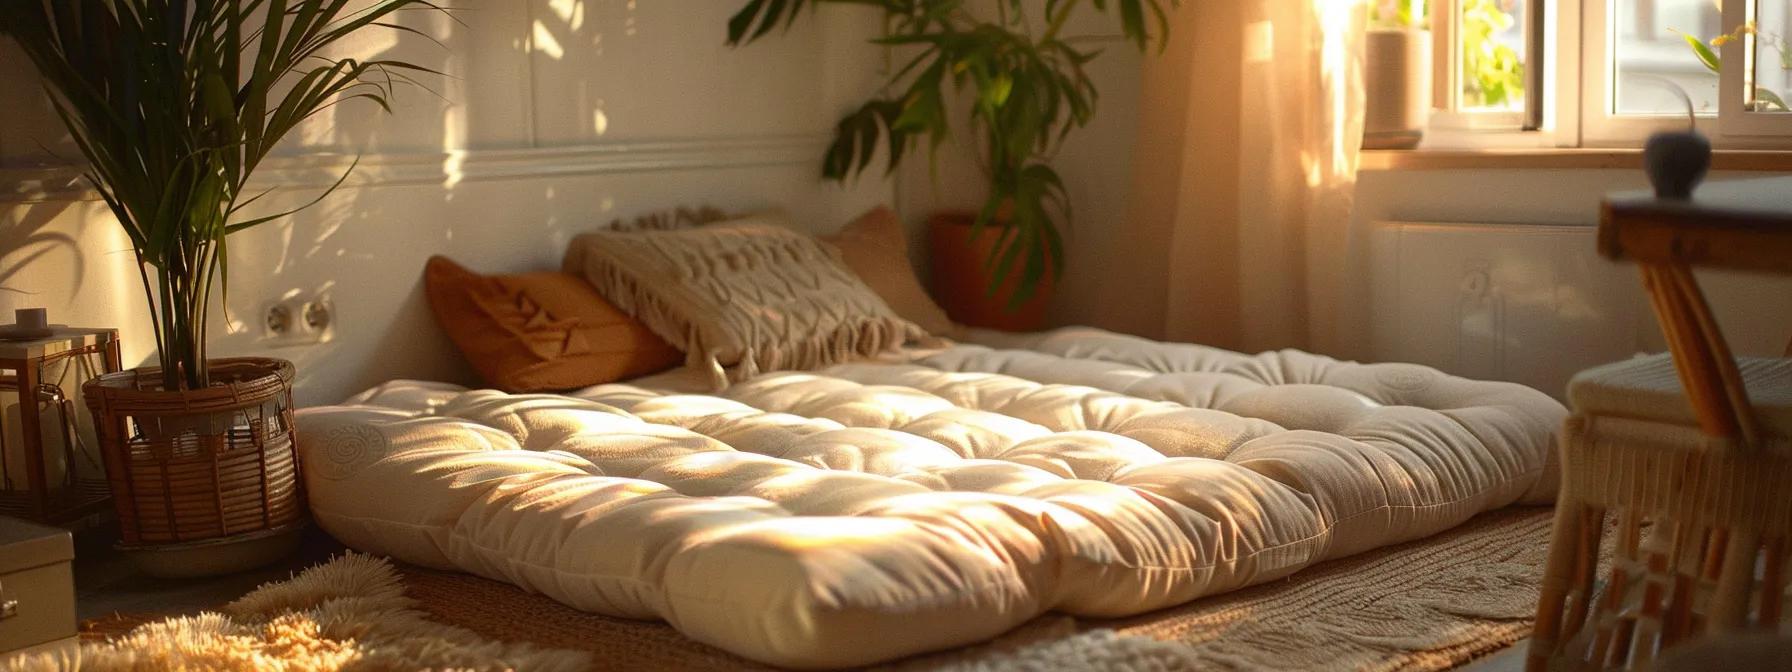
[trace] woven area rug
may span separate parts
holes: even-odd
[[[1550,538],[1553,510],[1529,508],[1489,513],[1443,535],[1317,566],[1284,580],[1113,623],[1099,624],[1122,634],[1183,643],[1204,669],[1341,670],[1444,670],[1514,644],[1530,635]]]
[[[1063,669],[1066,664],[1082,669],[1443,670],[1511,645],[1529,634],[1549,538],[1550,509],[1516,508],[1487,514],[1443,535],[1309,568],[1293,577],[1178,607],[1118,621],[1089,621],[1048,614],[988,644],[900,661],[890,667],[898,669],[1027,670]],[[581,612],[543,597],[527,595],[508,585],[463,574],[404,567],[410,594],[436,619],[461,625],[488,637],[591,652],[598,669],[769,669],[688,639],[662,623],[621,620]]]
[[[1549,537],[1551,510],[1530,508],[1491,512],[1443,535],[1309,568],[1290,578],[1120,621],[1093,621],[1048,614],[986,644],[896,661],[886,669],[997,672],[1064,669],[1107,670],[1443,670],[1511,645],[1529,634]],[[518,669],[555,669],[577,655],[578,667],[601,670],[682,669],[764,670],[769,668],[690,640],[663,623],[615,619],[582,612],[505,584],[463,574],[400,566],[391,586],[402,585],[404,622],[427,624],[453,636],[451,650],[479,652],[458,665],[481,670],[523,654],[542,664],[510,663]],[[291,600],[256,596],[286,583],[265,587],[225,608],[250,624],[267,622],[268,605],[284,605]],[[106,646],[131,642],[147,629],[167,627],[165,622],[146,625]],[[316,612],[316,598],[291,605],[304,615]],[[338,669],[290,665],[280,669]],[[102,622],[89,629],[111,630]]]

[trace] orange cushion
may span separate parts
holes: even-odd
[[[470,271],[443,256],[430,258],[425,271],[426,296],[438,323],[487,384],[509,392],[569,390],[663,371],[683,361],[682,354],[630,316],[622,312],[578,276],[556,272],[485,276]]]
[[[908,250],[908,241],[899,217],[889,207],[879,206],[862,214],[836,233],[819,237],[823,242],[833,246],[839,253],[844,264],[861,278],[898,315],[934,335],[948,335],[955,332],[954,326],[943,309],[934,302],[921,285],[914,272]]]

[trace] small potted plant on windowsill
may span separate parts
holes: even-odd
[[[744,45],[794,21],[807,9],[826,2],[875,6],[884,13],[886,33],[872,43],[894,49],[904,63],[891,74],[885,91],[842,119],[822,164],[825,178],[844,181],[865,171],[881,147],[888,148],[886,170],[895,169],[918,139],[928,138],[930,152],[948,138],[953,127],[948,96],[958,94],[970,105],[966,123],[989,188],[981,209],[974,213],[935,213],[929,221],[936,296],[956,322],[1025,331],[1043,326],[1046,295],[1064,269],[1063,230],[1071,220],[1069,197],[1062,179],[1048,162],[1065,137],[1093,119],[1098,91],[1083,68],[1101,53],[1082,37],[1064,35],[1066,23],[1081,6],[1118,16],[1122,37],[1140,50],[1166,39],[1168,12],[1180,0],[996,0],[988,5],[994,16],[974,14],[961,0],[751,0],[728,22],[729,44]]]
[[[1755,23],[1750,21],[1733,31],[1711,39],[1709,46],[1692,34],[1680,33],[1695,57],[1711,74],[1721,76],[1723,64],[1718,50],[1731,41],[1743,40],[1751,36],[1763,45],[1772,47],[1778,54],[1777,63],[1782,71],[1792,71],[1792,49],[1782,36],[1760,31]],[[1747,103],[1747,111],[1752,112],[1789,112],[1786,99],[1769,87],[1757,85]]]
[[[402,61],[333,58],[326,48],[367,27],[408,30],[388,22],[394,12],[410,8],[439,9],[429,0],[375,0],[348,11],[346,0],[215,0],[210,2],[9,0],[0,4],[0,33],[16,41],[41,75],[56,110],[88,163],[86,176],[131,240],[150,310],[159,364],[99,377],[86,384],[123,538],[120,546],[138,557],[146,571],[164,575],[198,575],[241,569],[276,559],[292,548],[306,517],[292,430],[292,363],[268,358],[210,359],[205,337],[215,286],[222,296],[227,286],[227,235],[295,213],[248,217],[241,211],[261,196],[245,190],[251,175],[290,129],[319,111],[349,99],[367,99],[387,109],[392,84],[425,69]]]
[[[1432,46],[1425,0],[1379,0],[1371,5],[1370,29],[1365,33],[1364,52],[1365,121],[1363,145],[1364,149],[1410,149],[1419,145],[1431,108]]]

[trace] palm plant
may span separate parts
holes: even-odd
[[[322,195],[295,210],[252,218],[241,216],[242,210],[267,193],[248,194],[248,180],[282,138],[302,121],[331,106],[352,99],[370,100],[388,111],[393,87],[428,69],[402,61],[337,58],[324,54],[326,47],[366,27],[416,32],[389,21],[395,12],[408,9],[443,10],[427,0],[360,0],[352,10],[350,0],[8,0],[0,3],[0,34],[16,40],[41,74],[55,108],[88,163],[87,177],[131,239],[152,319],[165,389],[202,389],[209,385],[205,336],[213,285],[228,288],[227,236],[285,216],[319,202],[345,180],[353,166]]]
[[[1048,162],[1067,135],[1092,120],[1099,95],[1085,68],[1102,50],[1083,46],[1088,38],[1063,35],[1067,21],[1080,6],[1117,14],[1123,36],[1141,51],[1154,41],[1161,49],[1168,23],[1165,7],[1180,3],[1176,0],[992,0],[994,17],[973,13],[965,0],[751,0],[729,20],[729,44],[743,45],[763,37],[779,25],[788,27],[807,9],[825,2],[871,5],[884,11],[886,34],[872,43],[916,52],[889,77],[885,91],[842,119],[822,164],[825,178],[844,181],[865,171],[880,147],[887,147],[887,171],[895,169],[918,138],[928,138],[930,152],[950,136],[952,125],[947,107],[948,89],[961,94],[970,89],[969,125],[977,140],[990,192],[973,225],[974,236],[1001,213],[1008,217],[986,262],[992,269],[989,291],[993,293],[1018,269],[1020,281],[1007,303],[1013,308],[1032,297],[1043,278],[1056,276],[1064,266],[1062,225],[1068,225],[1073,215],[1063,180]]]

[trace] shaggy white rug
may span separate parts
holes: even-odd
[[[165,670],[263,670],[281,672],[444,669],[567,672],[589,669],[591,661],[588,653],[490,641],[464,628],[431,621],[418,610],[389,562],[352,552],[302,572],[288,581],[266,584],[222,608],[222,613],[210,612],[149,623],[106,643],[85,643],[77,651],[0,659],[0,667],[10,672]]]

